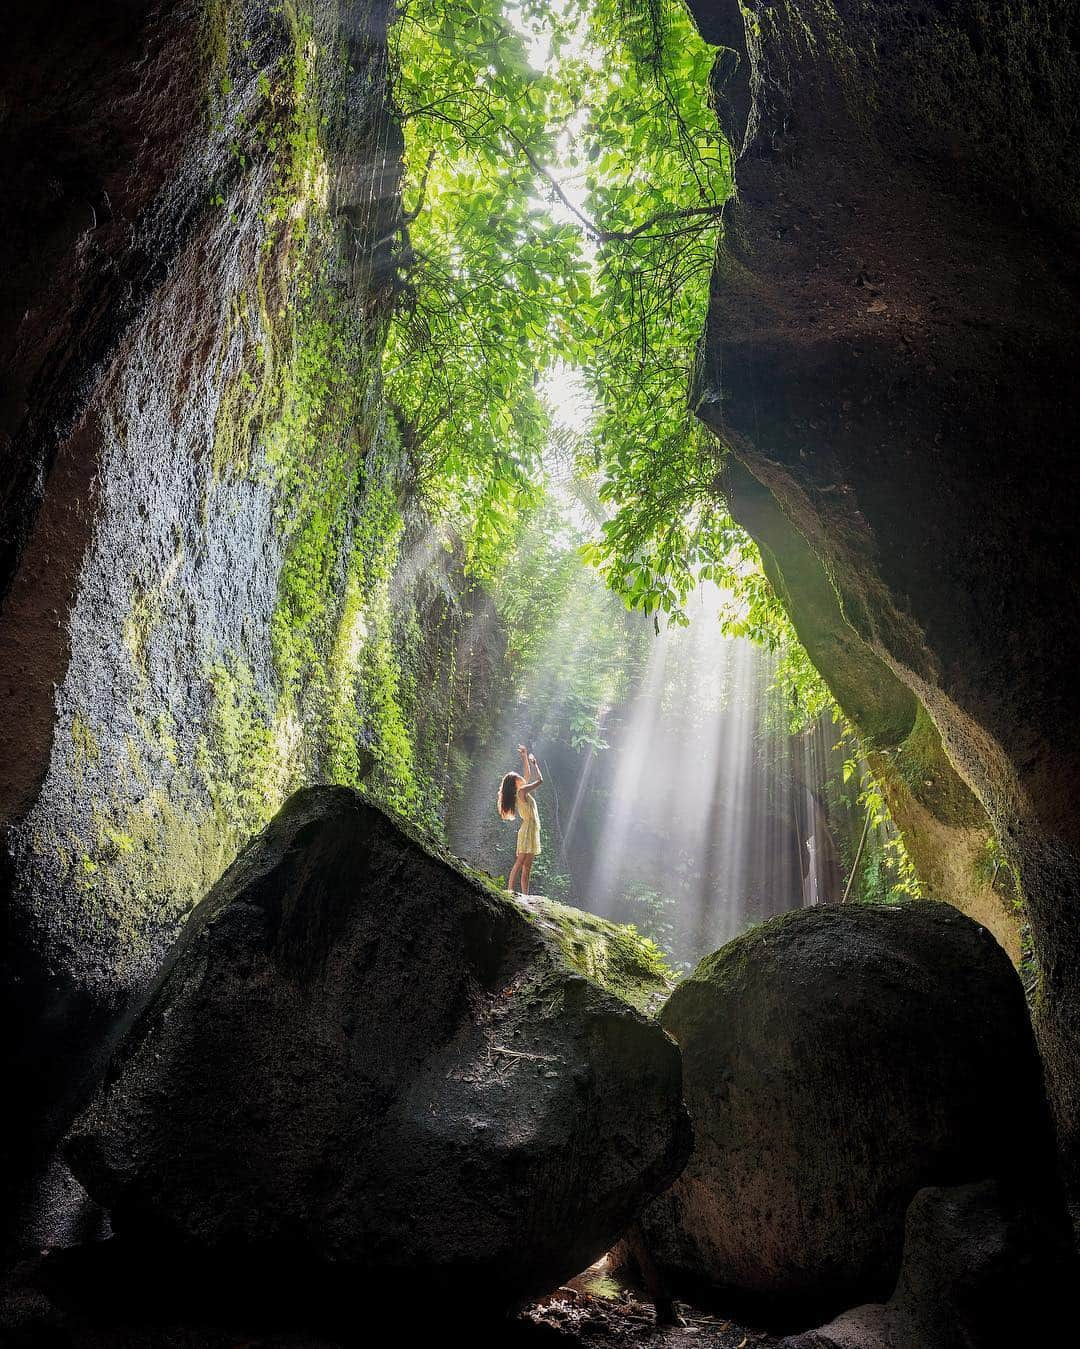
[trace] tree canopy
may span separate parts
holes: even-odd
[[[394,36],[395,95],[405,131],[407,176],[399,242],[402,295],[387,354],[387,388],[420,489],[458,524],[476,573],[489,576],[524,512],[537,507],[553,438],[541,395],[545,377],[561,365],[579,371],[591,395],[593,417],[562,450],[592,493],[597,524],[583,554],[628,606],[682,624],[688,597],[700,580],[714,580],[732,596],[724,621],[732,635],[748,635],[781,654],[778,668],[795,722],[814,717],[829,701],[765,579],[752,541],[732,522],[717,486],[722,448],[697,419],[689,397],[713,262],[731,184],[731,160],[707,94],[715,51],[700,37],[682,0],[560,0],[406,0]]]

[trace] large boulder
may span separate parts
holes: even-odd
[[[691,1148],[677,1047],[657,1025],[573,969],[533,916],[450,861],[437,857],[350,789],[314,788],[297,793],[195,910],[146,1006],[123,1039],[97,1098],[72,1131],[67,1152],[90,1194],[110,1208],[119,1239],[144,1248],[181,1247],[249,1269],[288,1268],[294,1253],[310,1268],[341,1271],[349,1290],[423,1282],[502,1306],[548,1290],[592,1262],[679,1172]]]
[[[1024,1166],[1030,1187],[1049,1190],[1053,1151],[1038,1062],[1021,985],[1002,949],[987,931],[949,906],[925,901],[892,906],[833,906],[799,910],[754,928],[707,959],[673,992],[659,1019],[682,1048],[686,1098],[694,1123],[695,1151],[681,1178],[644,1216],[645,1230],[656,1260],[677,1288],[698,1296],[724,1294],[727,1306],[743,1309],[772,1324],[813,1325],[847,1307],[889,1296],[899,1270],[906,1208],[919,1188],[995,1177],[1007,1180]]]
[[[1054,1343],[1054,1333],[1065,1321],[1066,1303],[1075,1269],[1067,1224],[1025,1204],[1019,1196],[1003,1194],[997,1182],[987,1181],[954,1188],[927,1188],[919,1192],[908,1209],[901,1276],[888,1304],[869,1304],[846,1312],[826,1326],[785,1341],[783,1349],[999,1349],[1027,1343]]]

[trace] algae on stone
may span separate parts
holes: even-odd
[[[632,925],[617,924],[593,914],[542,897],[526,898],[517,901],[535,918],[542,933],[554,940],[565,959],[583,975],[647,1015],[656,1012],[674,987],[676,976],[669,968],[659,947]]]

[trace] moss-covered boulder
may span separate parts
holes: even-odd
[[[340,1272],[343,1287],[422,1279],[501,1306],[548,1290],[593,1261],[678,1173],[691,1147],[677,1048],[658,1026],[575,970],[537,918],[424,846],[350,789],[316,787],[296,794],[197,908],[145,1008],[122,1042],[95,1102],[73,1130],[68,1153],[92,1196],[109,1206],[121,1241],[180,1243],[235,1270],[305,1265]]]
[[[1019,1178],[1032,1191],[1048,1186],[1053,1150],[1039,1067],[1020,980],[990,933],[949,906],[925,901],[893,906],[833,906],[799,910],[754,928],[707,959],[672,993],[659,1018],[682,1048],[686,1099],[696,1131],[694,1154],[673,1189],[646,1210],[643,1224],[655,1258],[678,1289],[715,1296],[775,1324],[813,1324],[855,1303],[887,1298],[898,1273],[907,1205],[922,1186],[997,1178],[1006,1184]]]
[[[554,940],[570,964],[581,973],[644,1013],[654,1015],[674,988],[675,976],[657,945],[631,925],[618,924],[588,912],[570,907],[543,897],[521,897],[517,902],[534,916],[545,935]]]

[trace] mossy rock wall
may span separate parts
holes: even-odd
[[[926,898],[950,903],[994,933],[1015,964],[1021,964],[1025,953],[1023,921],[1012,870],[1004,864],[986,810],[949,760],[937,728],[914,694],[846,621],[839,595],[823,564],[768,491],[738,460],[728,459],[721,482],[732,511],[757,541],[765,570],[806,649],[846,716],[857,728],[894,822],[898,825]]]
[[[400,133],[388,102],[387,5],[382,0],[208,0],[183,6],[133,5],[93,26],[80,15],[19,13],[10,56],[32,58],[17,111],[5,121],[0,155],[26,199],[3,248],[12,283],[0,315],[6,365],[1,432],[13,471],[2,494],[1,700],[5,1027],[17,1137],[3,1167],[16,1190],[6,1209],[35,1243],[74,1234],[75,1213],[51,1214],[43,1230],[25,1227],[43,1197],[18,1179],[37,1175],[117,1017],[152,973],[190,910],[292,789],[308,781],[367,782],[374,797],[437,828],[439,795],[413,729],[431,709],[431,741],[448,737],[439,680],[418,680],[416,614],[425,578],[402,576],[403,543],[425,531],[403,485],[403,456],[383,405],[379,361],[396,282],[391,247],[399,217]],[[440,539],[449,611],[468,590]],[[60,219],[47,249],[34,234]]]

